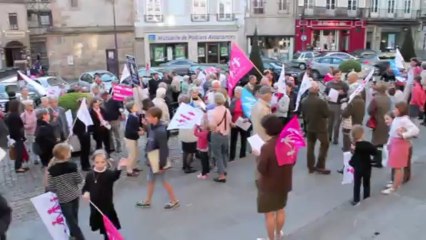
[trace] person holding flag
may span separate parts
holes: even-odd
[[[80,106],[77,112],[77,116],[73,125],[72,128],[73,133],[78,137],[80,144],[81,148],[80,155],[80,159],[81,167],[83,171],[89,171],[90,169],[89,154],[90,156],[90,133],[92,132],[92,128],[93,122],[89,112],[85,98],[79,100]]]

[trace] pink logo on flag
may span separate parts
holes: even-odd
[[[219,71],[214,67],[210,67],[208,68],[207,68],[204,70],[207,75],[215,74]]]
[[[109,219],[104,214],[103,216],[103,221],[105,230],[107,234],[109,240],[124,240],[124,238],[120,233]]]
[[[113,89],[113,99],[117,101],[122,101],[126,98],[132,96],[133,96],[133,90],[131,87],[122,85],[115,85]]]
[[[298,121],[297,117],[295,116],[286,125],[281,132],[276,144],[275,148],[275,152],[279,166],[287,165],[291,164],[295,164],[297,159],[297,155],[299,148],[307,146],[304,139],[303,132]]]
[[[229,65],[228,91],[229,95],[232,96],[232,93],[234,88],[243,76],[249,72],[254,66],[253,64],[240,48],[238,46],[236,43],[232,43],[231,48],[230,60]]]

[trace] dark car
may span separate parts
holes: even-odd
[[[175,72],[179,75],[188,75],[190,71],[189,72],[190,67],[198,65],[199,64],[188,59],[175,59],[177,60],[172,60],[168,62],[160,64],[160,68],[168,72],[174,71]]]
[[[274,74],[274,79],[277,81],[281,73],[283,64],[284,64],[285,68],[285,74],[294,77],[296,81],[301,71],[300,69],[292,68],[289,64],[280,62],[280,61],[274,59],[262,57],[263,66],[265,70],[268,69],[272,70]]]
[[[357,58],[366,59],[371,58],[373,56],[379,55],[379,52],[375,51],[376,50],[366,49],[359,49],[349,53],[353,56]]]

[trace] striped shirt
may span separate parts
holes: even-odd
[[[67,161],[58,163],[52,166],[48,170],[48,180],[47,178],[48,186],[48,190],[56,194],[60,203],[67,203],[79,198],[81,193],[79,185],[82,183],[83,179],[80,173],[78,172],[76,163],[71,162]]]

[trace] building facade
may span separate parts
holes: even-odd
[[[366,48],[370,48],[376,50],[386,51],[393,50],[398,46],[401,46],[404,40],[406,34],[410,27],[415,39],[422,30],[420,24],[420,18],[421,14],[420,7],[421,0],[367,0],[367,7],[366,17],[367,21],[367,29]]]
[[[20,60],[24,62],[29,54],[29,37],[27,21],[27,14],[25,2],[17,0],[13,1],[9,0],[0,0],[0,69],[19,65]]]
[[[37,55],[48,60],[49,73],[57,74],[65,78],[76,79],[82,72],[105,69],[117,74],[120,63],[125,63],[126,55],[134,53],[134,7],[133,0],[114,0],[96,1],[74,0],[58,0],[49,2],[49,0],[31,0],[28,4],[28,14],[31,28],[31,39],[33,60]]]
[[[136,7],[137,11],[135,19],[136,51],[136,55],[137,62],[141,65],[148,64],[152,66],[157,66],[162,63],[172,60],[179,59],[187,59],[201,63],[225,63],[228,61],[230,52],[230,44],[233,40],[241,45],[244,43],[244,1],[234,0],[182,0],[178,1],[172,0],[136,0]]]
[[[268,1],[262,0],[248,0],[247,5],[247,10],[245,24],[245,31],[248,44],[248,52],[250,52],[253,35],[256,29],[258,35],[259,45],[263,56],[284,60],[291,59],[295,48],[294,34],[295,30],[294,24],[295,18],[295,9],[297,5],[293,0],[272,0]]]
[[[350,52],[359,49],[365,48],[366,30],[365,12],[367,4],[365,0],[298,0],[296,27],[295,41],[296,51],[301,51],[309,49],[313,49],[321,51],[343,51]]]

